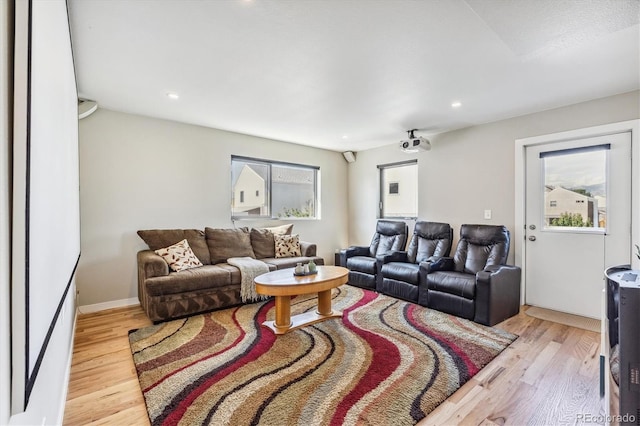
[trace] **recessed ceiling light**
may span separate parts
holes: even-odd
[[[458,108],[462,105],[461,102],[457,101],[456,101],[451,104],[452,109],[453,108]]]
[[[179,95],[177,93],[173,92],[167,92],[166,95],[169,98],[175,100],[179,99]]]
[[[349,138],[348,135],[346,135],[346,134],[342,136],[342,139],[348,139]]]

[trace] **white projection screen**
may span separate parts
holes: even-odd
[[[12,285],[12,399],[14,411],[26,407],[50,338],[55,329],[66,298],[71,288],[80,253],[79,178],[77,93],[66,2],[62,0],[31,0],[16,2],[15,12],[14,129],[12,259],[13,270]]]

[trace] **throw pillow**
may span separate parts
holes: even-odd
[[[274,235],[275,243],[275,258],[293,257],[297,257],[301,256],[301,249],[299,241],[299,237],[296,233],[296,235]]]
[[[187,240],[183,239],[182,241],[168,247],[156,250],[154,251],[164,259],[172,270],[178,272],[192,268],[203,266],[203,265],[195,255],[191,249]]]
[[[206,265],[211,264],[209,250],[205,239],[205,235],[202,230],[194,229],[154,229],[152,230],[140,230],[136,232],[144,241],[148,246],[150,250],[158,250],[177,243],[186,238],[190,247],[201,263]]]
[[[249,229],[245,227],[236,229],[215,229],[206,227],[205,232],[206,240],[208,245],[212,264],[223,263],[229,258],[236,257],[250,257],[255,259],[256,257],[252,248]]]
[[[287,225],[283,225],[274,227],[271,227],[261,228],[270,231],[275,235],[290,235],[292,234],[293,224],[285,224]]]
[[[257,228],[253,228],[250,232],[251,243],[256,259],[275,258],[275,245],[274,234],[270,230]]]

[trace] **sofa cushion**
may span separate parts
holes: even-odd
[[[301,257],[301,251],[299,237],[296,233],[296,235],[274,235],[275,243],[275,257],[278,258]]]
[[[253,228],[250,232],[250,237],[251,243],[256,259],[271,258],[275,256],[275,245],[274,234],[270,231],[266,229],[257,228]]]
[[[205,234],[202,230],[194,229],[156,229],[152,230],[140,230],[136,233],[143,239],[150,249],[154,251],[159,249],[164,248],[179,242],[184,239],[187,239],[189,245],[202,264],[206,265],[211,263],[209,250],[205,238]]]
[[[210,254],[212,264],[225,263],[227,259],[233,257],[247,257],[256,258],[251,244],[249,229],[245,227],[236,229],[216,229],[207,227],[205,230],[205,235]]]
[[[226,264],[221,265],[205,265],[201,267],[189,269],[178,273],[171,273],[166,276],[149,278],[144,282],[146,293],[150,296],[158,296],[170,294],[186,293],[208,289],[225,287],[235,283],[240,284],[240,273],[238,269]]]
[[[191,249],[186,239],[168,247],[155,250],[155,253],[162,257],[172,270],[178,272],[192,268],[203,266]]]
[[[291,235],[293,224],[284,225],[275,227],[259,228],[253,228],[250,232],[251,243],[256,259],[271,258],[275,257],[275,242],[274,235]]]

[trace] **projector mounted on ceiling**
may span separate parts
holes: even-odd
[[[408,135],[408,139],[400,141],[400,148],[403,152],[408,153],[413,153],[423,151],[427,151],[431,149],[431,145],[428,139],[418,136],[419,137],[414,136],[414,132],[418,129],[407,130]]]

